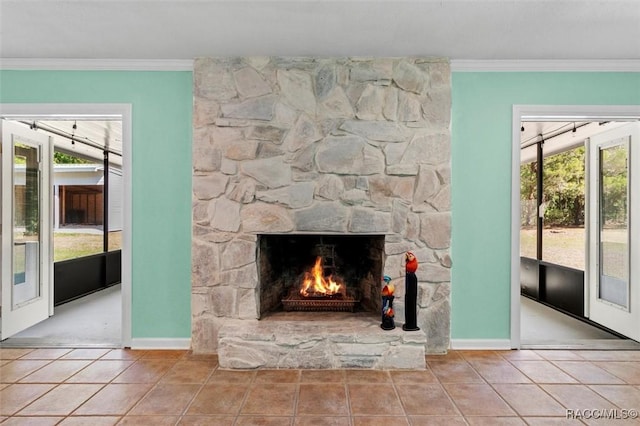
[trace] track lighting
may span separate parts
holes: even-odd
[[[71,143],[74,147],[75,145],[75,141],[74,137],[75,135],[75,131],[77,128],[77,123],[75,120],[74,123],[72,127],[73,131],[72,132],[71,139]]]

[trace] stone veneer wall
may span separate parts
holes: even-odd
[[[193,211],[192,274],[192,345],[194,352],[216,352],[219,328],[229,319],[255,321],[259,316],[256,246],[258,233],[385,234],[385,272],[396,284],[396,323],[404,323],[403,253],[411,249],[419,260],[418,322],[427,339],[427,353],[442,353],[448,349],[450,330],[450,108],[450,70],[448,60],[433,58],[305,58],[251,57],[243,58],[203,58],[195,60],[194,73]]]

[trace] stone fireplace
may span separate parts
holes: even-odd
[[[450,317],[450,73],[448,60],[433,58],[308,58],[250,57],[196,59],[194,69],[193,216],[192,271],[192,346],[195,353],[217,352],[222,366],[243,368],[272,367],[331,368],[335,367],[408,368],[424,365],[424,353],[444,353],[449,345]],[[319,326],[313,319],[270,321],[268,313],[275,310],[289,284],[270,269],[289,268],[285,276],[299,275],[297,263],[308,263],[317,247],[335,244],[357,244],[338,256],[340,267],[368,263],[368,271],[349,271],[362,301],[355,316],[322,326],[324,333],[308,333]],[[377,325],[381,276],[388,275],[396,285],[396,322],[404,322],[403,289],[403,260],[405,251],[413,251],[421,263],[418,272],[418,332],[384,331]],[[293,252],[283,254],[280,249],[293,240]],[[265,250],[281,255],[278,261],[263,256]]]

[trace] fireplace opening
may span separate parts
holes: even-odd
[[[383,273],[384,255],[384,235],[335,235],[266,234],[258,236],[258,246],[260,318],[270,313],[282,311],[311,311],[378,312],[381,308],[381,281]]]

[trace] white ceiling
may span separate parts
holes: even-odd
[[[442,56],[454,59],[499,60],[603,60],[640,59],[640,0],[417,0],[413,1],[391,0],[368,1],[364,0],[230,1],[206,0],[0,0],[0,58],[80,59],[191,59],[204,56],[295,55],[334,56]]]

